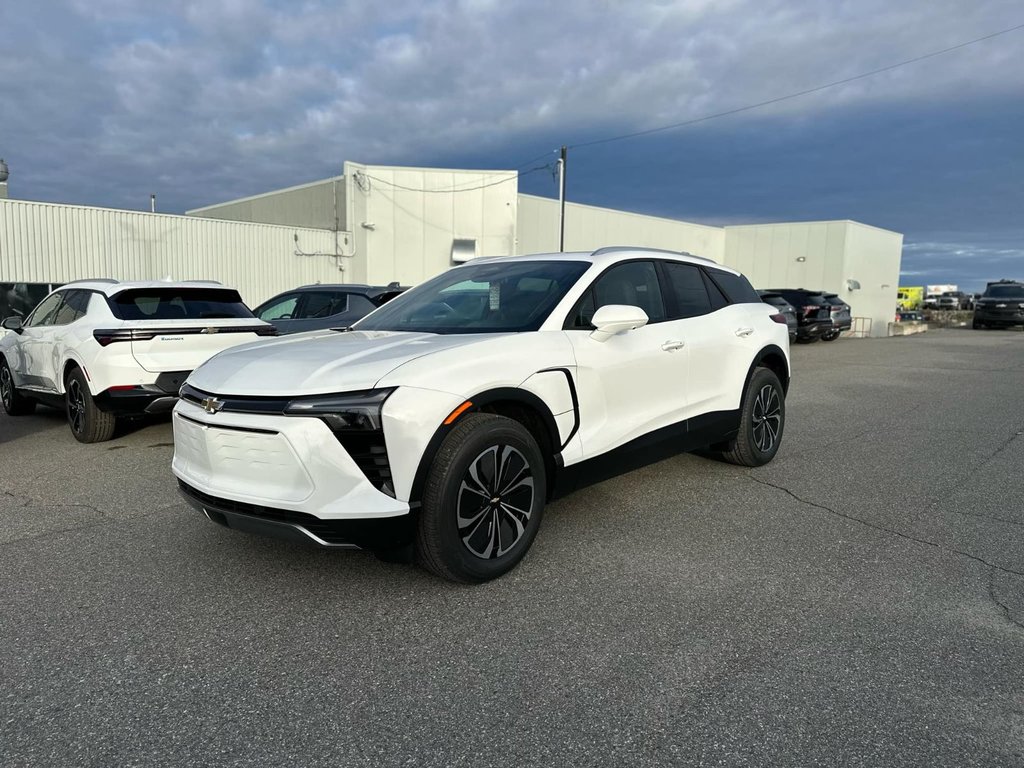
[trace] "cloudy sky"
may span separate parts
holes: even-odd
[[[346,159],[370,163],[528,169],[554,159],[552,149],[692,119],[835,81],[1024,23],[1021,0],[620,0],[461,0],[320,1],[228,0],[5,0],[0,5],[0,154],[12,167],[12,197],[146,209],[150,192],[157,192],[161,210],[175,211],[333,175]],[[789,101],[672,131],[570,150],[569,197],[576,201],[710,223],[851,218],[906,233],[904,283],[954,282],[973,289],[987,279],[1024,276],[1024,28],[929,60]],[[551,173],[538,170],[520,178],[520,191],[556,195]]]

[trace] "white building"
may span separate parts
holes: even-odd
[[[55,284],[85,277],[215,279],[237,287],[251,306],[296,285],[318,282],[416,283],[458,263],[481,256],[554,251],[558,247],[559,205],[555,200],[518,193],[516,172],[371,166],[346,162],[341,176],[192,210],[181,216],[0,199],[0,295],[14,284]],[[758,288],[802,287],[836,292],[852,306],[859,335],[885,336],[895,308],[903,235],[849,221],[813,222],[717,227],[570,203],[566,207],[566,250],[586,250],[611,245],[641,245],[694,253],[742,270]]]

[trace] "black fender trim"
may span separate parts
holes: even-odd
[[[743,389],[744,395],[755,370],[766,357],[770,355],[776,355],[786,363],[786,376],[782,382],[784,394],[788,392],[791,375],[788,359],[783,350],[775,344],[765,346],[759,351],[751,363],[745,378]],[[741,400],[741,409],[742,407],[742,398]]]
[[[496,402],[505,401],[519,402],[539,413],[548,433],[552,448],[557,448],[552,458],[555,467],[562,465],[557,424],[550,410],[541,398],[531,392],[515,387],[501,387],[482,392],[467,398],[473,405],[465,413],[479,412],[483,407]],[[454,427],[460,422],[456,419],[450,424],[440,424],[428,443],[420,459],[409,495],[409,502],[412,507],[419,504],[428,473],[435,457],[443,441]],[[571,388],[575,405],[575,389]]]
[[[579,402],[577,392],[572,374],[568,368],[560,367],[555,367],[540,370],[535,375],[548,372],[560,372],[565,375],[571,399],[574,416],[574,423],[570,432],[565,441],[561,443],[559,451],[564,450],[569,443],[579,430],[580,424],[580,413]],[[554,435],[559,436],[556,423]]]

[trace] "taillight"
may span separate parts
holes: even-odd
[[[813,311],[817,311],[820,307],[817,305],[805,305],[801,308],[806,314]]]
[[[148,340],[154,338],[158,333],[154,331],[145,331],[137,329],[98,329],[93,332],[94,339],[104,348],[112,343],[118,342],[138,340]]]
[[[770,314],[770,319],[777,323],[785,325],[787,324],[787,321],[785,315],[780,313],[776,313],[771,315]]]

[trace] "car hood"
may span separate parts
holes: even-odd
[[[402,332],[340,331],[314,331],[239,346],[218,354],[199,367],[189,376],[188,383],[205,392],[227,395],[276,396],[369,390],[383,377],[403,364],[422,356],[492,338],[493,334],[442,335]]]

